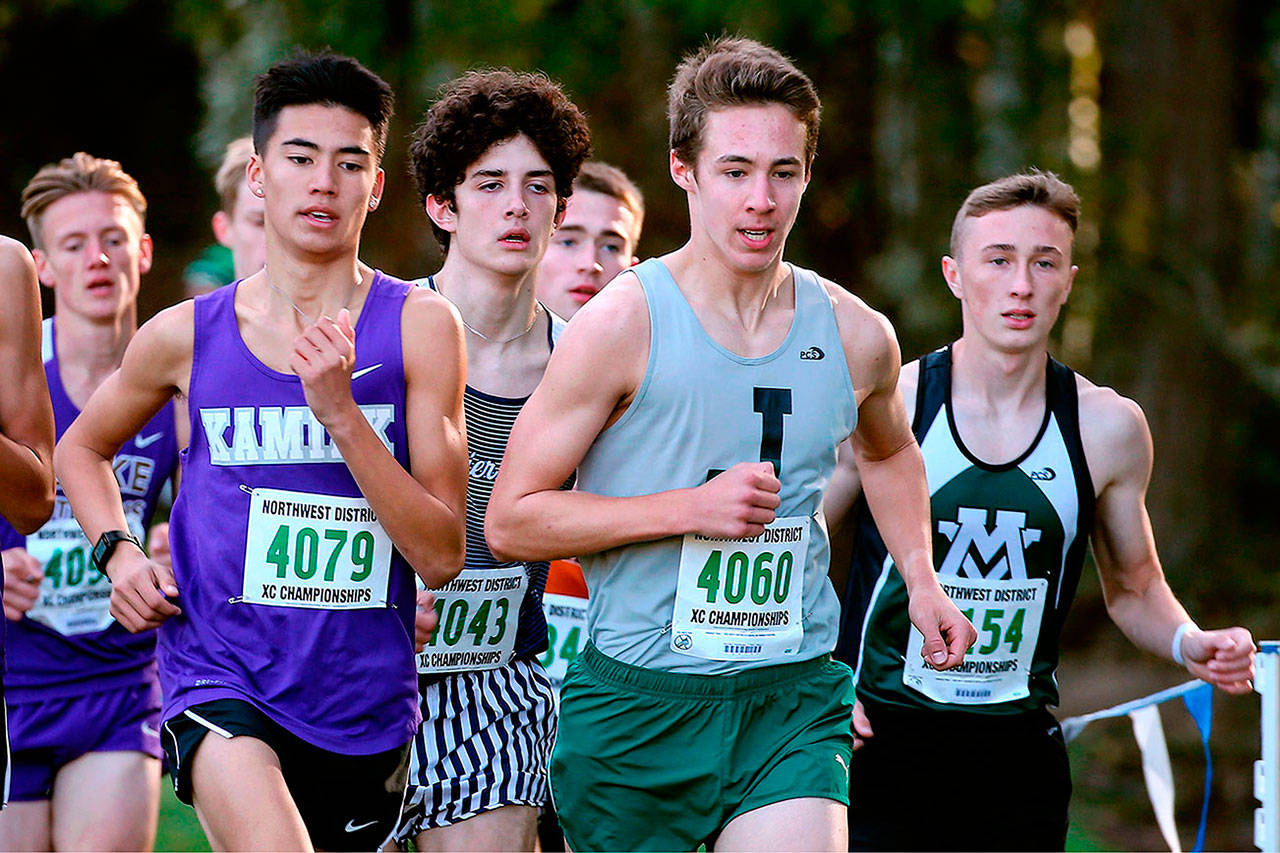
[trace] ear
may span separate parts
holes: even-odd
[[[370,198],[371,210],[376,209],[380,202],[385,188],[385,170],[380,167],[377,171]]]
[[[211,224],[213,232],[218,243],[224,246],[228,246],[231,224],[231,218],[225,211],[219,210],[212,217]]]
[[[428,195],[425,202],[424,207],[427,214],[436,226],[448,233],[456,233],[457,227],[457,215],[455,202],[446,201],[435,195]]]
[[[41,285],[51,290],[55,289],[55,282],[52,276],[52,270],[49,265],[49,260],[47,255],[39,248],[34,248],[31,253],[35,264],[38,279]]]
[[[1060,305],[1065,305],[1072,289],[1074,284],[1074,280],[1078,271],[1078,266],[1072,265],[1070,270],[1070,274],[1066,286],[1061,295]]]
[[[154,248],[152,239],[149,234],[143,233],[139,239],[139,274],[145,274],[151,270],[154,253]]]
[[[246,179],[252,193],[259,197],[264,197],[265,189],[265,184],[261,160],[256,151],[251,156],[246,168]]]
[[[557,207],[557,212],[553,221],[553,232],[561,226],[565,217],[567,209],[566,199],[559,199]]]
[[[963,299],[963,289],[960,278],[958,263],[954,258],[948,255],[943,255],[941,262],[941,267],[944,278],[952,294],[958,299]]]
[[[683,162],[673,149],[669,153],[669,166],[670,174],[675,184],[687,192],[693,192],[697,189],[693,166]]]

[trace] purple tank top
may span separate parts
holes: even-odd
[[[21,621],[6,623],[7,658],[6,691],[11,702],[59,698],[155,681],[155,631],[130,634],[109,616],[110,583],[89,565],[90,544],[84,537],[59,486],[52,518],[40,530],[25,538],[0,519],[0,544],[3,548],[24,547],[42,563],[45,575],[37,604]],[[115,456],[114,467],[131,531],[144,542],[159,496],[177,465],[178,449],[172,402],[167,404]],[[58,439],[80,413],[62,384],[54,346],[44,360]],[[57,336],[55,319],[46,320],[51,342]]]
[[[192,435],[172,516],[171,537],[181,613],[159,628],[159,661],[166,719],[198,703],[224,698],[248,700],[293,734],[323,749],[346,754],[371,754],[407,743],[419,722],[413,644],[415,593],[412,568],[388,542],[335,445],[308,408],[299,378],[267,368],[245,345],[235,317],[236,283],[195,299],[194,344],[189,403]],[[400,465],[408,467],[400,313],[410,285],[377,272],[356,325],[356,360],[352,376],[353,398]]]

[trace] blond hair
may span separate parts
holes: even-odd
[[[21,214],[27,224],[36,247],[42,247],[41,221],[44,211],[53,203],[67,196],[83,192],[101,192],[118,195],[125,199],[138,215],[141,224],[145,227],[147,203],[135,179],[125,172],[118,161],[95,157],[83,152],[78,152],[72,156],[42,167],[23,189],[21,196]]]
[[[590,160],[583,163],[574,184],[575,189],[594,192],[614,198],[633,214],[635,221],[633,239],[635,243],[639,242],[645,211],[643,196],[639,188],[621,169],[599,161]]]
[[[1054,173],[1033,169],[1028,172],[1004,177],[979,187],[971,191],[956,214],[950,236],[950,252],[953,257],[958,256],[962,229],[965,219],[972,217],[977,218],[994,211],[1005,210],[1025,205],[1042,207],[1062,218],[1070,227],[1073,234],[1077,231],[1081,202],[1073,188]]]
[[[223,159],[215,175],[215,185],[220,201],[220,209],[228,215],[233,215],[238,196],[239,189],[245,182],[246,168],[254,152],[253,140],[249,135],[232,140],[226,147]]]

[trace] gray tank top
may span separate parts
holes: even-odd
[[[792,266],[796,308],[790,332],[777,351],[759,358],[743,358],[723,348],[708,335],[663,263],[653,258],[632,269],[643,285],[650,316],[650,346],[645,376],[633,402],[621,418],[598,437],[579,466],[579,489],[607,496],[635,496],[700,485],[716,473],[744,461],[772,461],[781,474],[781,503],[777,517],[800,519],[808,540],[801,566],[788,567],[786,582],[802,584],[798,607],[804,635],[785,657],[710,659],[674,650],[686,640],[672,624],[684,537],[672,537],[584,556],[581,560],[589,591],[588,628],[592,643],[603,653],[629,664],[675,672],[722,675],[760,666],[810,659],[833,650],[839,628],[839,602],[828,579],[829,549],[820,503],[836,461],[836,446],[853,432],[857,421],[856,399],[830,301],[815,273]],[[769,579],[782,583],[782,571],[739,581],[737,624],[761,624],[779,610],[769,610]],[[734,583],[731,569],[696,594],[732,599]],[[749,612],[757,581],[765,580],[764,603],[755,615]]]

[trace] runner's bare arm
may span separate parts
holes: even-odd
[[[54,480],[52,462],[54,442],[54,421],[44,370],[41,361],[40,302],[34,262],[24,246],[6,237],[0,237],[0,282],[5,286],[6,298],[0,300],[0,364],[4,365],[5,379],[0,384],[0,508],[0,514],[22,534],[34,532],[50,517],[54,502]]]
[[[556,346],[542,380],[515,423],[489,505],[485,530],[490,548],[499,559],[550,559],[596,552],[609,548],[697,531],[710,536],[740,537],[758,534],[774,517],[780,486],[769,463],[741,463],[700,486],[632,497],[611,497],[559,489],[576,467],[598,435],[622,414],[643,380],[649,349],[649,317],[643,290],[634,275],[625,273],[580,310]]]
[[[1180,625],[1192,621],[1169,587],[1160,563],[1145,502],[1153,461],[1152,441],[1145,416],[1136,402],[1081,379],[1080,416],[1084,446],[1098,496],[1092,543],[1108,611],[1116,625],[1139,647],[1162,657],[1171,658],[1173,638]],[[1221,630],[1203,631],[1197,628],[1185,631],[1179,643],[1188,672],[1234,694],[1251,691],[1255,646],[1247,628],[1235,627]]]
[[[62,487],[89,542],[94,543],[106,530],[129,530],[111,461],[121,446],[140,430],[175,394],[185,398],[191,370],[194,320],[193,304],[188,300],[163,311],[140,328],[127,347],[121,367],[99,386],[57,446],[54,462]],[[167,599],[178,595],[170,567],[152,561],[136,549],[123,544],[116,548],[105,569],[112,582],[112,614],[129,630],[136,632],[159,625],[165,619],[181,611]]]
[[[822,507],[828,531],[831,561],[828,574],[838,595],[843,596],[853,551],[855,529],[853,509],[861,492],[861,481],[854,452],[850,442],[847,438],[837,449],[837,463],[823,498]]]
[[[336,321],[324,317],[303,336],[322,332],[327,339],[318,341],[322,350],[301,358],[296,347],[292,365],[304,383],[308,404],[334,440],[362,492],[392,541],[429,588],[440,587],[455,577],[463,567],[465,539],[466,450],[462,403],[466,359],[461,327],[455,312],[442,298],[428,290],[416,288],[406,297],[402,320],[402,340],[406,390],[406,427],[412,471],[406,471],[386,448],[352,398],[350,376],[355,354],[354,335],[344,308]]]
[[[945,594],[938,581],[933,562],[930,529],[930,508],[923,460],[897,387],[901,364],[895,333],[885,318],[833,284],[835,311],[859,407],[858,426],[850,440],[865,496],[880,533],[904,581],[910,599],[909,608],[910,619],[925,637],[922,653],[934,668],[947,669],[962,662],[965,652],[976,639],[976,631]]]

